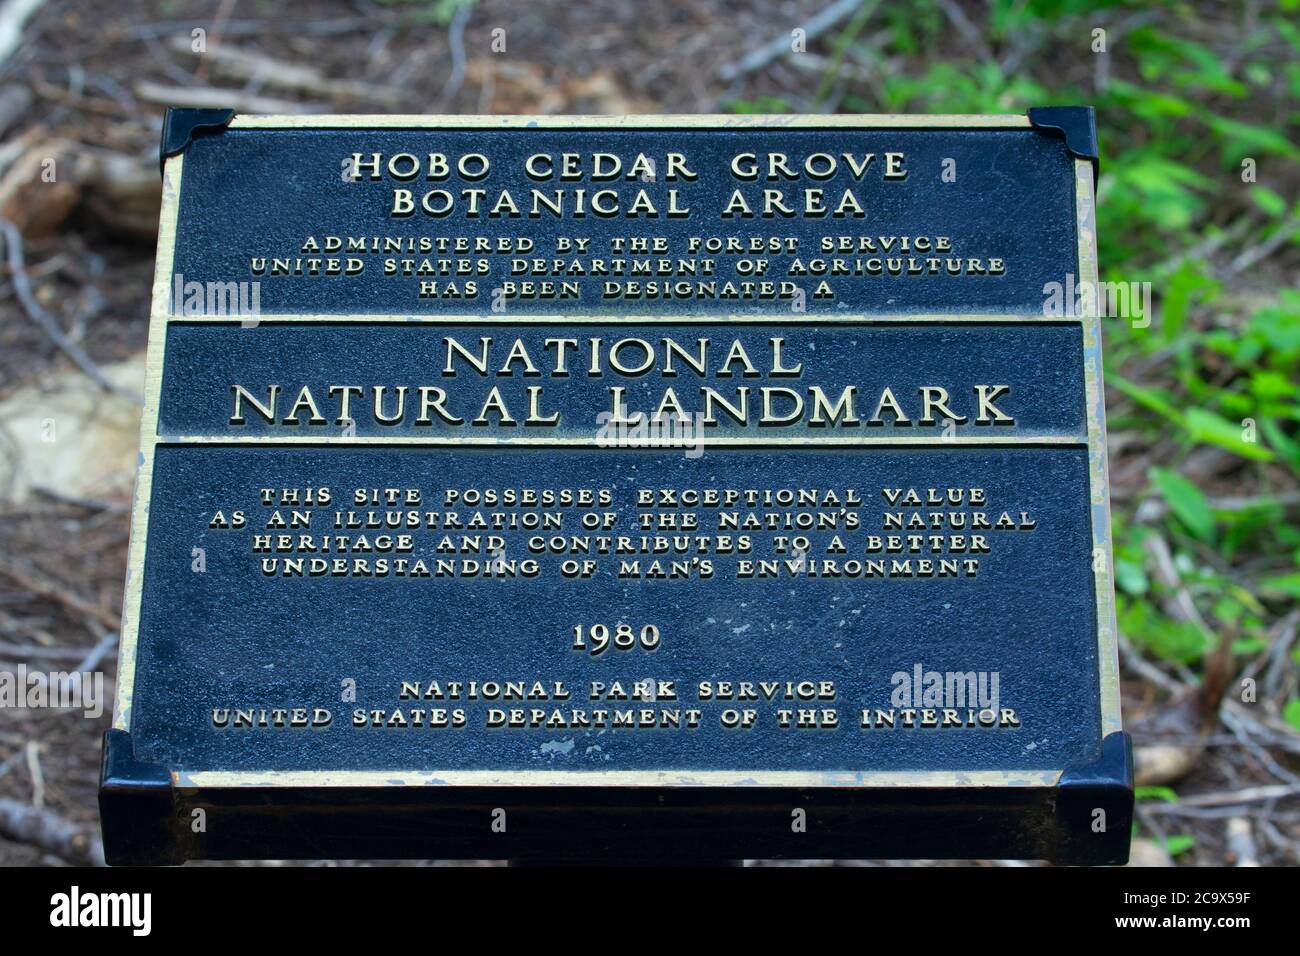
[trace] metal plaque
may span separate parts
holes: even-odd
[[[174,109],[163,128],[163,199],[115,720],[106,742],[101,807],[111,863],[252,857],[712,860],[745,857],[1017,857],[1112,864],[1126,859],[1132,811],[1131,759],[1120,719],[1106,465],[1094,218],[1095,137],[1090,109],[1056,107],[1013,116],[617,117],[259,117]]]

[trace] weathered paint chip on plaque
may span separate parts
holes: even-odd
[[[1096,281],[1092,112],[1068,107],[1017,117],[286,118],[172,110],[164,129],[163,207],[115,725],[107,740],[101,801],[107,850],[114,862],[281,856],[709,859],[748,856],[1042,857],[1067,862],[1118,862],[1126,858],[1132,799],[1127,739],[1120,728],[1098,320],[1076,294]]]

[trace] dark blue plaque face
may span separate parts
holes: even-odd
[[[217,856],[772,855],[1036,856],[1107,863],[1125,855],[1131,793],[1119,721],[1098,318],[1069,304],[1096,277],[1091,163],[1069,110],[1048,124],[1016,117],[572,120],[483,119],[437,126],[406,118],[338,118],[319,125],[252,117],[196,131],[167,163],[144,429],[116,717],[105,760],[104,815],[109,854],[119,861]],[[223,822],[197,838],[177,822],[200,806]],[[818,827],[790,826],[810,806]]]

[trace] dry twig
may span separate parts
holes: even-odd
[[[76,865],[91,866],[105,866],[102,843],[93,832],[52,813],[6,798],[0,798],[0,835],[10,840],[34,846],[44,851]]]
[[[120,387],[108,379],[84,350],[69,339],[52,316],[45,311],[36,300],[27,277],[24,259],[21,233],[13,223],[6,219],[0,219],[0,231],[3,235],[6,249],[6,257],[15,291],[27,315],[42,328],[50,339],[89,377],[106,391],[126,397],[137,403],[143,404],[142,396],[134,392]]]

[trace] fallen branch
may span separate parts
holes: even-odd
[[[1192,808],[1230,807],[1252,803],[1276,800],[1300,795],[1300,784],[1281,784],[1245,788],[1240,790],[1211,792],[1182,797],[1177,804],[1152,804],[1152,809],[1161,812],[1174,812],[1177,807]]]
[[[1242,816],[1229,819],[1227,826],[1227,840],[1229,853],[1236,867],[1256,867],[1260,866],[1250,819]]]
[[[85,655],[75,669],[78,673],[92,673],[98,668],[100,664],[116,646],[118,642],[118,635],[114,633],[103,633],[98,644]]]
[[[33,846],[76,865],[97,867],[105,865],[102,843],[92,830],[79,826],[47,810],[38,809],[8,798],[0,798],[0,835],[9,840]]]
[[[1292,238],[1300,228],[1300,216],[1292,215],[1278,227],[1266,240],[1243,251],[1229,264],[1229,271],[1234,274],[1245,271],[1273,253]]]
[[[4,559],[0,559],[0,573],[9,578],[26,590],[56,601],[68,608],[94,620],[112,632],[120,632],[121,622],[117,615],[111,611],[85,600],[58,584],[44,580],[33,573]]]
[[[19,645],[5,642],[0,644],[0,661],[27,660],[82,661],[86,656],[87,651],[83,648],[53,647],[44,647],[37,645]]]
[[[157,236],[161,192],[159,188],[157,166],[139,158],[109,151],[92,149],[84,151],[81,175],[84,182],[87,208],[115,234],[142,240],[150,239]]]
[[[233,79],[259,83],[271,87],[314,96],[325,95],[333,97],[360,99],[390,104],[406,94],[404,90],[352,81],[331,79],[314,67],[275,59],[260,53],[241,49],[224,43],[210,44],[206,52],[198,54],[205,62],[210,61],[219,72]],[[189,54],[193,52],[188,38],[178,35],[167,44],[172,51]]]
[[[1223,511],[1238,512],[1267,508],[1300,509],[1300,492],[1284,492],[1273,494],[1249,496],[1207,497],[1207,504],[1213,511]],[[1146,522],[1153,522],[1169,513],[1169,506],[1163,499],[1149,498],[1143,504],[1143,517]]]
[[[28,87],[18,84],[11,84],[0,90],[0,134],[7,132],[10,128],[16,125],[32,104],[33,97]]]
[[[773,61],[792,52],[791,30],[787,30],[736,61],[723,65],[718,73],[723,80],[730,81],[763,68]],[[833,27],[856,10],[863,0],[839,0],[809,18],[802,26],[805,42],[809,42]]]
[[[1148,681],[1172,693],[1178,694],[1186,691],[1194,685],[1179,680],[1167,674],[1154,664],[1147,661],[1137,649],[1133,647],[1126,635],[1120,634],[1118,642],[1124,664]]]
[[[295,114],[321,111],[322,107],[318,105],[251,95],[239,90],[204,87],[189,88],[176,86],[168,86],[146,81],[136,84],[135,91],[138,98],[150,102],[168,106],[202,108],[229,108],[241,113],[268,114]]]
[[[60,490],[40,485],[32,485],[32,492],[57,503],[78,507],[89,511],[100,512],[119,513],[128,510],[128,504],[96,498],[68,494]]]
[[[967,45],[976,50],[982,60],[986,62],[995,62],[995,59],[980,30],[972,23],[958,4],[952,0],[939,0],[939,5],[956,30],[961,34]]]
[[[34,146],[47,135],[47,131],[43,126],[35,125],[28,127],[20,133],[0,144],[0,172],[7,175],[10,168]]]
[[[8,0],[0,9],[0,63],[6,61],[17,49],[21,43],[23,30],[27,20],[43,5],[44,0]]]
[[[3,235],[12,283],[26,314],[44,330],[49,338],[89,377],[106,391],[128,398],[138,404],[143,404],[142,396],[128,389],[123,389],[108,379],[84,350],[67,336],[55,321],[36,300],[28,280],[23,253],[22,237],[17,227],[7,219],[0,219],[0,231]]]
[[[1190,592],[1177,569],[1167,542],[1159,534],[1150,534],[1143,541],[1144,548],[1152,560],[1155,578],[1169,593],[1162,602],[1165,612],[1176,619],[1192,624],[1209,637],[1213,637],[1213,633],[1204,620],[1196,606]]]
[[[441,108],[452,102],[461,89],[465,74],[466,57],[464,43],[464,32],[472,12],[472,3],[463,3],[457,8],[449,28],[448,39],[452,62],[451,71],[438,99]]]

